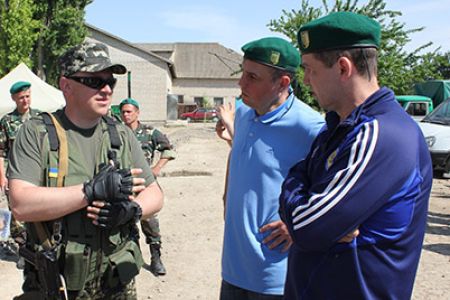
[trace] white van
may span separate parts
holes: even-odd
[[[433,164],[433,167],[436,177],[442,177],[444,173],[448,173],[450,170],[450,98],[448,98],[418,123],[424,135],[430,151]]]

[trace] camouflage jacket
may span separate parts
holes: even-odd
[[[32,117],[37,116],[40,112],[39,110],[31,109],[26,114],[21,115],[16,108],[15,110],[7,114],[1,118],[0,123],[0,157],[6,158],[11,148],[16,137],[18,131],[23,123],[28,120]]]
[[[166,136],[162,132],[149,125],[145,125],[140,122],[138,128],[134,132],[138,140],[141,144],[142,149],[149,164],[151,165],[156,151],[160,152],[160,159],[165,158],[171,160],[175,158],[176,154],[170,142]]]

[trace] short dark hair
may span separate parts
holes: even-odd
[[[291,81],[295,78],[295,74],[294,73],[287,70],[280,69],[276,68],[272,68],[272,80],[275,81],[283,76],[288,76],[291,80]]]
[[[341,57],[346,57],[352,61],[356,68],[358,74],[364,77],[369,79],[376,76],[377,72],[378,72],[377,61],[378,52],[376,48],[353,48],[349,49],[341,49],[325,51],[314,53],[314,57],[324,63],[327,67],[331,68],[337,61]]]

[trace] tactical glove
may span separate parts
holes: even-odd
[[[130,222],[136,222],[140,219],[142,215],[142,211],[140,205],[133,201],[123,201],[125,202],[111,203],[105,203],[105,206],[101,208],[98,217],[97,221],[99,226],[106,229],[111,229],[126,224]]]
[[[101,167],[99,172],[91,180],[84,182],[83,191],[90,206],[94,200],[101,200],[113,203],[123,201],[129,201],[129,197],[132,193],[133,183],[133,178],[129,169],[117,169],[109,164]]]

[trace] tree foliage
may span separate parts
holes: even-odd
[[[282,15],[278,20],[271,20],[268,26],[271,30],[285,35],[297,46],[297,32],[302,25],[312,20],[326,15],[332,12],[343,11],[350,11],[366,15],[377,20],[380,24],[382,29],[382,38],[378,62],[378,77],[380,84],[390,87],[397,94],[405,94],[412,93],[414,83],[432,79],[441,79],[445,72],[439,70],[439,62],[446,58],[438,58],[438,49],[422,54],[433,45],[430,41],[409,53],[405,47],[411,40],[410,35],[424,29],[424,27],[407,29],[405,24],[395,19],[401,15],[401,11],[387,10],[385,0],[370,0],[365,4],[360,5],[359,0],[338,0],[332,1],[322,0],[322,7],[312,7],[307,0],[302,0],[299,9],[283,10]],[[302,70],[299,70],[299,76],[300,88],[296,91],[300,97],[317,108],[317,104],[311,96],[307,88],[301,83],[303,78]],[[330,1],[334,5],[329,5]],[[447,61],[449,56],[447,52]]]
[[[83,41],[87,34],[87,30],[84,25],[85,7],[93,0],[4,0],[0,5],[0,11],[1,15],[0,24],[0,75],[4,75],[21,62],[25,62],[30,67],[43,79],[52,84],[56,85],[58,73],[57,60],[62,53],[70,47]]]
[[[431,63],[437,66],[437,73],[438,71],[440,77],[447,80],[450,80],[450,51],[449,51],[445,53],[439,53],[435,55],[431,55],[427,58],[431,60]]]
[[[32,60],[31,55],[35,41],[37,37],[36,29],[38,28],[39,24],[33,17],[35,10],[32,0],[6,0],[0,2],[0,77],[8,73],[13,68],[17,66],[21,62],[31,65]]]
[[[36,19],[40,20],[41,25],[38,38],[35,45],[35,50],[33,56],[37,73],[41,78],[45,78],[49,83],[56,84],[58,73],[57,65],[58,63],[57,58],[70,47],[75,45],[83,41],[87,34],[87,30],[84,25],[84,7],[93,1],[91,0],[35,0],[37,11],[35,15]]]

